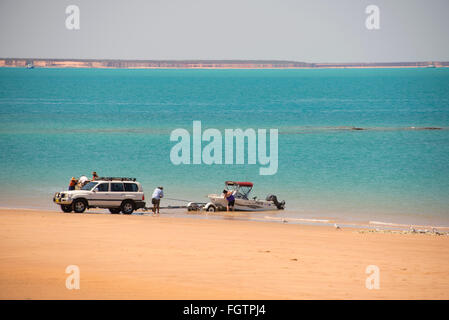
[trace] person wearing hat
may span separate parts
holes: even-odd
[[[78,181],[77,180],[75,177],[72,177],[70,181],[68,190],[75,190],[75,187]]]
[[[164,187],[160,186],[156,188],[155,189],[153,193],[152,198],[153,210],[152,208],[153,214],[156,214],[156,210],[158,215],[159,214],[160,204],[161,197],[162,199],[164,195],[163,192],[163,188]]]

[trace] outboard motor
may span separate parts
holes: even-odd
[[[285,201],[283,201],[279,202],[276,195],[269,195],[266,197],[266,201],[271,201],[275,204],[278,209],[284,209],[285,205]]]

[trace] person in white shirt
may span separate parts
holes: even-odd
[[[163,192],[163,188],[164,187],[160,186],[156,188],[153,193],[152,198],[153,210],[152,208],[153,214],[156,214],[156,210],[158,215],[159,214],[160,204],[161,197],[162,199],[164,195]]]
[[[87,184],[88,181],[89,183],[89,179],[85,176],[81,176],[78,180],[79,187],[81,188],[86,184]]]

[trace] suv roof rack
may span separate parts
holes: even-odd
[[[120,181],[136,181],[136,178],[124,177],[100,177],[95,180],[99,181],[97,180],[113,181],[111,180]]]

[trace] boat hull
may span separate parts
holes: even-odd
[[[250,199],[252,200],[240,199],[235,199],[234,209],[238,211],[268,211],[279,210],[273,201],[259,200]],[[210,195],[208,196],[211,201],[217,208],[221,207],[226,209],[228,202],[224,197],[216,195]]]

